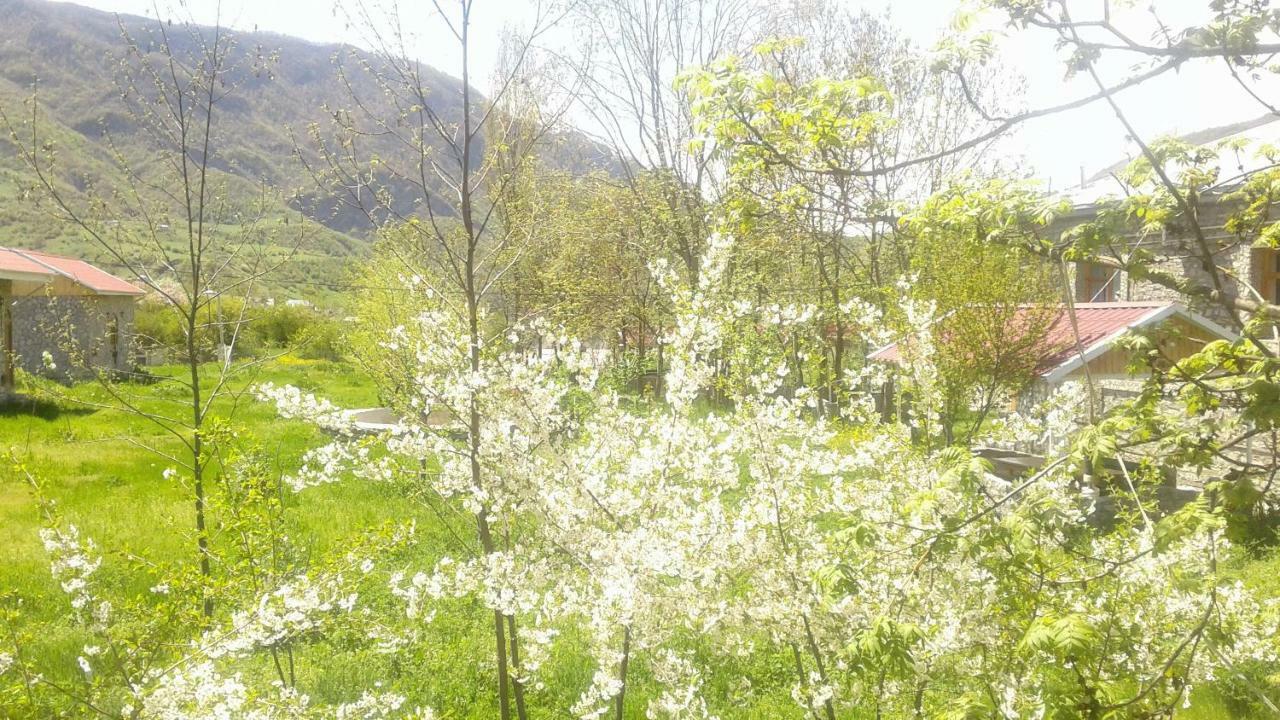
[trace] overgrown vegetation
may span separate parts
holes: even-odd
[[[1280,15],[1257,3],[1209,3],[1199,23],[1175,35],[1158,18],[1063,0],[988,0],[980,14],[1014,31],[1041,30],[1097,91],[1054,107],[1024,110],[981,18],[962,14],[934,54],[918,49],[885,20],[815,0],[777,9],[745,2],[591,0],[545,5],[506,35],[491,91],[472,88],[476,2],[433,7],[460,65],[446,102],[436,102],[438,74],[413,56],[398,8],[355,0],[337,6],[372,50],[338,56],[333,104],[291,144],[309,196],[376,239],[341,317],[261,302],[249,287],[289,264],[300,243],[260,242],[310,229],[284,225],[270,201],[221,176],[226,101],[239,90],[265,105],[258,82],[288,60],[238,51],[222,29],[155,23],[155,45],[124,29],[126,99],[160,166],[143,173],[129,149],[100,161],[121,171],[83,186],[57,162],[66,131],[8,112],[11,139],[45,203],[154,293],[137,318],[142,341],[176,354],[147,384],[108,374],[69,388],[24,377],[24,396],[0,420],[12,457],[0,496],[14,566],[0,571],[0,707],[15,717],[484,718],[1122,718],[1268,717],[1280,714],[1280,593],[1274,585],[1280,392],[1275,295],[1238,270],[1232,252],[1277,251],[1275,150],[1261,147],[1262,167],[1230,180],[1216,151],[1138,135],[1114,95],[1189,62],[1218,61],[1265,105],[1249,81],[1280,49]],[[1182,351],[1159,331],[1125,337],[1133,359],[1127,399],[1104,406],[1077,328],[1082,377],[1048,390],[1041,365],[1050,324],[1073,311],[1076,262],[1109,269],[1131,290],[1154,286],[1223,321],[1230,337]],[[1109,106],[1141,156],[1119,175],[1126,193],[1077,212],[984,153],[1021,122],[1096,102]],[[610,141],[617,172],[566,172],[548,159],[571,117],[584,116]],[[1107,86],[1097,68],[1109,53],[1142,62],[1127,81]],[[1033,444],[1012,472],[991,445]],[[579,31],[566,48],[543,46],[564,25]],[[867,358],[892,340],[899,349],[892,365]],[[115,184],[170,187],[171,194],[125,193]],[[376,423],[350,410],[377,405]]]
[[[244,306],[242,299],[228,299],[222,302],[204,306],[201,310],[202,318],[196,346],[198,360],[207,362],[217,358],[219,346],[226,345],[227,338],[226,319],[243,317],[235,350],[247,358],[289,352],[300,358],[335,361],[342,360],[349,350],[344,324],[339,318],[307,306]],[[186,354],[174,349],[183,347],[184,333],[175,316],[164,308],[145,301],[139,304],[134,323],[138,349],[144,353],[159,351],[161,356]],[[170,356],[169,361],[180,359]]]

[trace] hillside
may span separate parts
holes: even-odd
[[[217,177],[231,195],[248,198],[262,197],[266,188],[274,207],[266,216],[281,223],[300,212],[309,219],[304,246],[278,273],[269,290],[288,295],[324,300],[341,283],[350,259],[366,251],[369,229],[362,215],[336,210],[340,204],[318,190],[294,152],[311,153],[306,130],[313,122],[326,127],[331,108],[351,106],[349,94],[338,80],[334,58],[341,54],[372,63],[372,57],[348,47],[319,44],[269,33],[235,33],[239,66],[230,78],[237,90],[220,106],[219,133],[214,139]],[[0,0],[5,23],[0,28],[0,105],[11,118],[28,118],[33,87],[41,109],[41,135],[56,143],[61,170],[77,189],[95,186],[100,190],[125,186],[106,138],[126,154],[145,158],[144,141],[121,97],[118,70],[125,48],[121,28],[141,44],[154,41],[156,22],[145,18],[110,14],[74,5],[33,0]],[[9,145],[0,142],[0,244],[34,248],[106,260],[91,243],[20,196],[29,181],[26,168]],[[571,170],[603,166],[605,153],[577,134],[565,134],[549,153],[548,163]],[[456,78],[427,67],[424,71],[434,109],[446,118],[458,116],[462,86]],[[269,74],[249,72],[247,62],[255,52],[278,57]],[[372,81],[356,91],[377,101]],[[190,42],[181,32],[169,34],[177,43]]]

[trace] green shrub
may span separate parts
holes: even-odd
[[[306,329],[326,319],[315,310],[305,307],[274,306],[256,310],[251,320],[251,331],[266,345],[279,348],[288,347],[297,343]]]
[[[175,348],[184,343],[184,334],[181,327],[178,314],[170,306],[159,303],[145,301],[137,305],[134,321],[134,332],[140,349]]]
[[[245,322],[236,339],[236,355],[240,357],[261,355],[265,351],[293,350],[300,358],[336,361],[343,358],[346,340],[342,335],[340,322],[312,308],[275,306],[271,307],[250,307],[244,313]],[[135,313],[134,329],[139,350],[163,349],[169,351],[171,361],[180,362],[186,355],[186,339],[181,314],[164,303],[142,302]],[[202,361],[214,360],[220,343],[230,341],[235,322],[243,307],[240,300],[228,298],[203,309],[197,335],[197,354]]]
[[[340,321],[317,315],[314,322],[302,328],[296,335],[292,344],[296,347],[296,354],[300,357],[308,359],[336,361],[345,358],[345,338],[342,332]]]

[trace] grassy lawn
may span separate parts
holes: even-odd
[[[66,388],[44,384],[19,387],[41,400],[0,408],[0,452],[11,453],[43,481],[45,494],[56,503],[61,515],[105,551],[99,576],[112,586],[128,593],[146,591],[146,578],[130,572],[130,562],[139,558],[161,566],[192,562],[194,509],[190,489],[162,474],[171,463],[139,445],[147,445],[166,453],[180,453],[183,444],[147,419],[117,410],[91,407],[111,402],[107,391],[93,382]],[[34,621],[56,620],[66,609],[55,586],[38,535],[42,517],[26,479],[6,460],[0,464],[0,594],[21,599],[25,616]],[[394,492],[382,487],[352,482],[317,487],[301,495],[286,493],[292,534],[307,544],[308,552],[319,556],[341,547],[354,535],[390,519],[407,519],[404,503]],[[284,358],[266,367],[253,380],[293,384],[321,393],[350,408],[377,405],[376,392],[361,374],[344,365]],[[324,434],[308,424],[281,420],[270,405],[248,400],[240,405],[233,424],[276,459],[283,474],[295,469],[303,452],[326,441]],[[159,383],[128,388],[143,398],[142,407],[149,411],[180,412],[181,391],[173,384]],[[77,647],[67,638],[45,638],[51,673],[61,661],[73,661]],[[175,375],[179,368],[158,368],[158,375]],[[44,399],[48,392],[63,394],[63,399]],[[212,527],[216,544],[219,527]]]
[[[194,516],[188,490],[162,476],[169,462],[138,445],[146,445],[167,453],[179,453],[183,445],[147,419],[116,410],[95,408],[81,403],[108,404],[111,396],[96,384],[88,383],[54,391],[66,394],[66,400],[37,400],[32,404],[10,405],[0,410],[0,450],[13,453],[46,483],[47,495],[56,501],[64,516],[100,545],[159,560],[184,554]],[[40,518],[28,485],[7,462],[0,469],[0,587],[20,590],[49,586],[48,572],[37,535]],[[392,504],[371,489],[337,483],[307,498],[309,527],[318,546],[336,541],[353,529],[392,512]],[[351,407],[377,404],[375,390],[349,367],[323,362],[291,361],[287,358],[264,369],[257,381],[287,382],[315,390]],[[250,401],[241,403],[234,422],[248,436],[255,436],[266,450],[278,453],[283,471],[295,466],[301,453],[325,440],[320,432],[305,423],[283,421],[265,404]],[[180,411],[178,390],[162,382],[145,388],[143,409],[173,413]],[[160,368],[158,374],[176,374],[177,368]]]
[[[169,462],[139,445],[179,454],[183,444],[146,419],[116,410],[91,407],[111,401],[107,391],[93,382],[67,388],[28,381],[19,390],[40,398],[56,392],[64,397],[0,408],[0,452],[11,453],[42,480],[45,495],[56,503],[64,520],[75,525],[103,551],[103,564],[94,577],[111,594],[147,598],[151,580],[134,565],[138,558],[164,568],[194,563],[194,511],[190,489],[162,475]],[[457,659],[488,657],[487,613],[478,605],[459,603],[444,609],[432,624],[430,649],[412,662],[366,650],[344,638],[326,639],[298,649],[298,685],[318,700],[349,701],[378,682],[440,707],[470,708],[458,717],[489,718],[495,715],[487,700],[493,668]],[[76,659],[87,641],[66,618],[67,604],[52,577],[38,534],[43,523],[37,501],[26,479],[6,460],[0,463],[0,600],[22,602],[21,621],[42,630],[26,651],[49,677],[68,683],[76,677]],[[348,480],[285,495],[290,536],[311,558],[339,555],[386,522],[416,522],[415,560],[428,566],[448,545],[436,517],[392,488]],[[374,387],[355,367],[337,363],[298,360],[287,356],[265,367],[251,382],[289,383],[351,408],[379,405]],[[296,469],[302,453],[327,441],[326,434],[303,422],[281,420],[271,405],[247,399],[235,413],[235,426],[275,458],[282,474]],[[126,388],[137,393],[145,410],[178,413],[183,392],[175,385],[160,382]],[[576,660],[561,666],[553,661],[548,673],[568,688],[589,685],[591,668]],[[373,604],[388,602],[385,580],[379,580],[383,592],[361,597]],[[153,369],[160,376],[178,375],[180,367]],[[393,568],[408,563],[394,557],[382,557]],[[226,542],[214,525],[212,542]]]

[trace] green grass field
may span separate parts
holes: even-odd
[[[193,554],[193,510],[189,489],[162,476],[167,461],[139,445],[149,445],[164,452],[177,452],[181,445],[147,420],[115,410],[91,407],[110,400],[101,386],[87,382],[70,388],[29,384],[26,390],[62,393],[65,397],[7,406],[0,411],[0,452],[10,452],[43,480],[46,496],[55,501],[62,515],[106,551],[99,577],[123,594],[145,594],[147,578],[130,571],[138,557],[164,567],[188,562]],[[462,605],[445,609],[433,624],[434,650],[407,667],[392,657],[367,653],[337,638],[312,645],[299,658],[300,684],[308,693],[327,700],[348,698],[378,680],[444,708],[473,708],[470,712],[449,717],[492,717],[492,709],[476,699],[486,697],[492,669],[455,659],[487,656],[487,638],[479,608]],[[65,618],[66,604],[52,579],[38,535],[42,516],[26,479],[7,461],[0,465],[0,596],[24,601],[24,621],[46,628],[35,649],[52,678],[73,672],[83,640]],[[287,495],[290,530],[316,557],[337,553],[367,532],[389,521],[417,520],[430,555],[434,517],[390,488],[346,481]],[[339,363],[300,360],[286,356],[266,366],[253,382],[291,383],[351,408],[379,405],[375,387],[353,367]],[[279,472],[288,473],[306,450],[325,442],[325,435],[305,423],[279,420],[272,407],[248,399],[235,414],[235,426],[277,459]],[[1193,709],[1178,714],[1184,720],[1266,717],[1239,710],[1240,704],[1227,699],[1227,686],[1198,688]],[[1249,584],[1271,597],[1280,595],[1280,554],[1267,559],[1235,560],[1234,569]],[[550,684],[568,692],[589,682],[590,668],[568,660],[549,668]],[[159,382],[136,388],[146,409],[174,411],[181,394],[170,384]],[[766,697],[743,718],[765,711],[771,717],[800,717],[788,697]],[[643,717],[643,704],[637,701],[635,717]],[[159,375],[177,373],[177,368],[161,368]]]
[[[187,490],[162,477],[167,461],[138,445],[144,444],[172,454],[182,449],[180,443],[149,420],[117,410],[95,408],[81,403],[108,404],[111,397],[94,383],[86,383],[67,390],[65,401],[41,398],[0,409],[0,449],[13,453],[47,484],[47,494],[56,501],[65,517],[102,546],[148,557],[164,558],[184,555],[193,512]],[[39,514],[28,484],[5,462],[0,477],[0,587],[23,590],[51,585],[38,537]],[[316,520],[307,527],[320,547],[343,538],[348,531],[390,514],[393,508],[376,493],[350,485],[334,484],[307,498],[307,511],[300,516]],[[259,381],[287,382],[322,392],[336,401],[353,407],[377,404],[373,388],[348,368],[323,362],[277,362],[258,376]],[[271,407],[251,401],[242,404],[234,420],[247,435],[254,435],[265,448],[278,454],[284,470],[307,449],[320,443],[324,436],[307,424],[280,420]],[[168,385],[158,383],[145,388],[144,409],[171,412],[179,411]]]
[[[110,401],[107,392],[93,382],[68,388],[29,385],[19,390],[63,392],[64,400],[41,399],[0,409],[0,451],[10,452],[43,481],[46,496],[56,502],[60,514],[105,551],[99,575],[114,592],[145,594],[147,578],[130,571],[137,559],[163,567],[188,562],[195,550],[192,529],[194,510],[189,489],[162,476],[169,462],[139,445],[145,444],[167,453],[179,452],[181,444],[148,420],[124,412],[87,406]],[[48,561],[37,534],[42,520],[32,488],[11,462],[0,464],[0,595],[22,600],[24,621],[58,625],[67,607],[49,573]],[[357,483],[336,483],[299,495],[286,494],[291,534],[305,544],[307,552],[318,557],[339,550],[364,530],[411,513],[400,498],[385,488]],[[301,361],[286,357],[265,369],[254,380],[293,384],[322,393],[349,408],[377,404],[374,389],[349,367],[323,362]],[[306,449],[324,443],[324,435],[306,423],[282,421],[271,406],[249,400],[235,413],[235,424],[269,453],[277,454],[280,472],[288,472]],[[54,677],[70,670],[80,646],[68,622],[66,634],[44,632],[36,649]],[[176,412],[177,390],[162,382],[139,387],[146,410]],[[334,693],[362,681],[357,675],[335,684]],[[175,368],[160,368],[161,375],[177,372]],[[334,662],[337,673],[351,669]],[[221,540],[215,524],[213,542]]]

